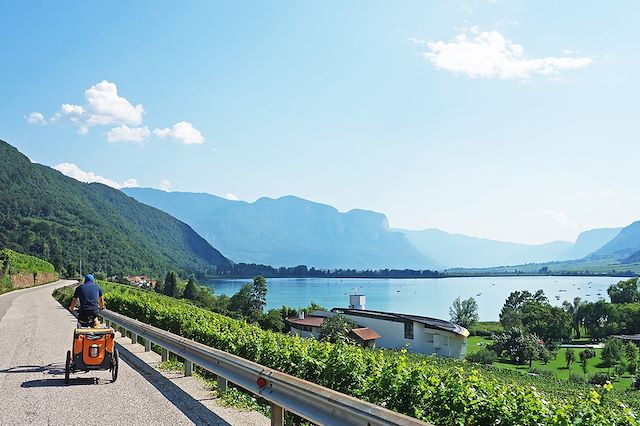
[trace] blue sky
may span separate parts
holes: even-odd
[[[405,2],[359,1],[289,2],[33,2],[1,1],[0,136],[37,162],[56,167],[81,179],[107,179],[113,186],[131,185],[210,193],[247,200],[291,194],[332,205],[344,211],[355,207],[386,213],[392,226],[414,229],[436,227],[453,232],[512,241],[536,243],[557,239],[572,240],[584,228],[625,225],[640,218],[640,193],[637,189],[639,61],[636,51],[640,5],[634,2],[478,1]]]

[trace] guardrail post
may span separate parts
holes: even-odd
[[[132,331],[131,336],[131,340],[132,344],[137,344],[137,339],[138,341],[137,337],[139,337],[134,333]]]
[[[185,376],[192,376],[193,370],[193,363],[190,361],[185,359],[184,364],[184,372]]]
[[[118,327],[120,328],[119,332],[120,330],[121,337],[125,337],[126,339],[126,329],[123,327]]]
[[[226,392],[228,383],[227,379],[222,377],[218,375],[217,378],[217,392],[220,394]]]
[[[145,342],[145,352],[150,352],[151,350],[151,344],[152,344],[150,340],[148,339],[146,339]]]
[[[163,348],[161,350],[161,361],[164,362],[168,361],[169,359],[169,352],[167,349]]]
[[[284,408],[275,404],[271,403],[271,426],[284,426]]]

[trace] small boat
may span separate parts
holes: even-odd
[[[479,293],[475,296],[481,296],[482,294],[483,293]]]

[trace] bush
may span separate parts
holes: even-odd
[[[611,383],[612,379],[608,373],[604,372],[600,372],[593,374],[589,379],[589,383],[595,385],[601,385],[601,386],[607,383],[607,382]]]
[[[571,373],[568,380],[573,383],[577,383],[581,384],[586,383],[586,380],[584,376],[580,374],[576,373]]]
[[[466,356],[466,360],[472,362],[483,364],[493,364],[497,359],[497,354],[492,350],[486,348],[482,348],[474,353]]]

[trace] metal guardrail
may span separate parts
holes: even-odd
[[[277,426],[284,425],[284,410],[289,411],[315,424],[337,426],[376,426],[389,425],[412,426],[424,426],[429,424],[324,387],[269,368],[237,356],[199,343],[108,310],[104,310],[99,314],[107,323],[117,329],[122,329],[130,332],[132,342],[137,343],[138,335],[145,340],[145,350],[150,352],[152,343],[162,347],[162,360],[168,360],[169,352],[185,359],[185,375],[191,375],[194,363],[218,376],[218,389],[224,391],[228,381],[271,402],[271,424]]]

